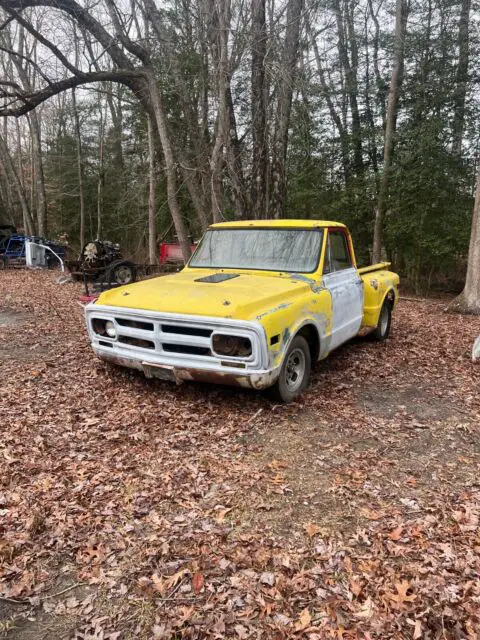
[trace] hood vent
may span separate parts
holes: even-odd
[[[218,274],[213,274],[209,276],[201,278],[195,280],[195,282],[210,283],[219,283],[233,279],[239,277],[240,274],[228,273],[216,273]]]

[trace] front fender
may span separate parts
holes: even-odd
[[[319,344],[319,358],[323,358],[328,354],[331,331],[332,313],[331,294],[325,290],[318,294],[309,297],[298,304],[285,305],[283,309],[275,313],[262,318],[261,323],[265,331],[269,351],[270,367],[277,367],[281,366],[286,353],[296,335],[307,327],[312,327],[316,334]]]

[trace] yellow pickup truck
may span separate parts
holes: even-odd
[[[308,383],[313,362],[326,358],[331,351],[355,336],[370,333],[380,341],[389,336],[392,312],[398,299],[399,276],[388,270],[388,262],[357,270],[354,250],[349,230],[341,223],[315,220],[264,220],[214,224],[207,231],[185,268],[179,273],[148,280],[106,291],[94,302],[86,306],[86,318],[91,344],[97,356],[112,363],[141,370],[148,376],[180,382],[194,380],[269,390],[278,401],[289,402],[304,390]]]

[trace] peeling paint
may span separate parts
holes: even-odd
[[[279,311],[289,308],[292,304],[293,303],[282,303],[275,307],[266,311],[261,314],[256,316],[256,320],[260,320],[268,315],[272,314]]]
[[[309,277],[302,274],[293,274],[289,277],[291,277],[292,282],[302,282],[309,285],[310,289],[315,293],[319,293],[321,291],[325,289],[323,282]]]
[[[290,277],[292,281],[298,281],[303,282],[309,285],[310,287],[315,281],[315,280],[303,274],[292,274]]]

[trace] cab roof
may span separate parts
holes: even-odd
[[[337,222],[323,220],[301,219],[272,219],[270,220],[246,220],[217,223],[210,225],[210,228],[281,228],[316,228],[333,227],[346,228],[344,224]]]

